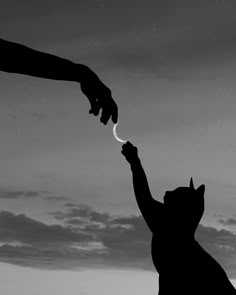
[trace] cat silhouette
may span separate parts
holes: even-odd
[[[156,269],[159,274],[159,295],[170,295],[179,294],[183,295],[200,294],[204,295],[213,294],[236,295],[236,291],[220,264],[202,248],[195,238],[195,232],[204,212],[204,201],[205,185],[202,185],[195,189],[191,178],[189,187],[179,187],[172,191],[167,191],[164,196],[163,203],[156,200],[152,197],[149,187],[147,178],[138,155],[138,149],[129,142],[122,146],[122,153],[130,164],[132,173],[134,191],[137,203],[144,219],[152,233],[151,253],[153,262]]]
[[[194,188],[192,178],[189,187],[179,187],[172,191],[167,191],[164,196],[164,203],[160,213],[156,221],[153,219],[151,227],[153,233],[151,251],[154,265],[159,274],[159,295],[180,294],[223,294],[227,295],[236,294],[236,290],[229,280],[225,272],[218,262],[205,251],[195,239],[195,232],[204,212],[204,198],[205,186],[201,185],[196,189]]]

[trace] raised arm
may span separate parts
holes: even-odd
[[[140,160],[138,156],[138,149],[129,142],[125,143],[122,148],[122,153],[130,164],[132,173],[134,191],[138,206],[145,220],[151,231],[153,231],[157,226],[157,220],[162,217],[163,213],[163,204],[157,201],[152,197],[145,172],[143,168]]]
[[[104,85],[95,73],[88,67],[84,65],[74,63],[71,61],[46,53],[34,50],[23,45],[0,39],[0,70],[11,73],[15,73],[56,80],[72,81],[80,83],[82,92],[87,96],[91,105],[89,113],[97,116],[101,108],[102,110],[101,122],[106,125],[111,116],[113,122],[117,124],[118,116],[118,109],[116,104],[112,98],[110,89]]]

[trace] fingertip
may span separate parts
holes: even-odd
[[[107,124],[108,120],[104,118],[104,117],[103,115],[100,119],[100,122],[105,125]]]
[[[115,124],[117,124],[117,118],[114,118],[112,115],[112,122]]]
[[[94,116],[97,116],[99,113],[99,109],[95,109],[93,112]]]
[[[104,120],[100,119],[100,122],[105,125],[107,125],[107,122]]]
[[[104,108],[103,108],[101,117],[101,121],[105,126],[107,124],[111,116],[109,112],[109,111]]]
[[[115,124],[117,124],[118,120],[118,112],[116,112],[112,114],[112,122]]]

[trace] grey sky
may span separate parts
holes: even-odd
[[[206,211],[200,228],[201,240],[204,245],[209,237],[206,233],[212,233],[210,251],[214,252],[227,269],[229,258],[235,257],[235,243],[231,232],[235,230],[236,161],[235,118],[236,101],[235,74],[235,55],[236,49],[235,30],[236,20],[235,15],[236,5],[234,1],[194,0],[176,1],[172,0],[150,1],[91,1],[41,1],[11,0],[0,2],[0,37],[89,65],[111,89],[119,107],[120,123],[118,130],[120,136],[131,140],[139,149],[139,153],[148,176],[154,197],[162,201],[164,191],[187,185],[192,175],[197,186],[206,183]],[[122,244],[118,240],[121,228],[107,226],[103,234],[97,223],[86,224],[86,229],[96,235],[95,244],[86,245],[92,247],[87,262],[96,261],[98,248],[107,244],[111,254],[106,262],[119,266],[117,258],[120,252],[129,266],[138,267],[148,259],[148,243],[144,243],[147,234],[144,229],[137,226],[141,218],[130,215],[139,213],[133,194],[130,171],[121,154],[121,145],[113,139],[111,122],[106,128],[96,119],[88,115],[89,105],[76,83],[58,82],[11,74],[0,73],[0,131],[1,135],[0,154],[0,205],[3,211],[0,215],[5,225],[1,230],[5,235],[1,241],[19,243],[17,248],[0,246],[2,260],[10,263],[8,251],[16,251],[20,258],[10,262],[23,265],[31,264],[24,234],[25,223],[39,228],[43,227],[50,233],[55,231],[54,224],[59,224],[56,233],[71,233],[70,248],[78,237],[72,234],[70,226],[84,221],[75,216],[69,221],[64,218],[70,207],[65,207],[65,203],[89,205],[93,213],[101,217],[104,224],[112,216],[128,218],[129,224],[134,224],[134,240],[144,245],[129,262],[126,255],[132,252],[129,246],[129,229],[124,228]],[[67,258],[61,256],[57,243],[51,252],[56,258],[52,267],[61,267],[60,258],[64,262]],[[16,237],[14,230],[8,231],[9,221],[21,220],[22,229]],[[228,245],[211,246],[218,243],[220,233],[216,229],[228,229],[222,233],[227,236]],[[39,243],[29,251],[44,251],[45,245]],[[234,276],[236,271],[228,268],[230,275]],[[39,265],[46,267],[39,256]]]

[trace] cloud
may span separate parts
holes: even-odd
[[[68,228],[64,227],[60,225],[48,225],[28,217],[24,214],[15,215],[15,214],[8,211],[0,211],[0,241],[5,242],[9,242],[16,241],[21,242],[30,246],[35,247],[47,246],[56,244],[57,245],[65,244],[83,241],[91,240],[91,235],[87,233],[79,231],[75,232]]]
[[[95,241],[93,236],[89,233],[84,232],[80,230],[73,230],[68,227],[64,227],[60,225],[48,225],[30,218],[23,214],[17,215],[8,211],[0,211],[0,261],[19,265],[40,268],[60,269],[77,267],[88,265],[94,261],[93,256],[96,251],[100,251],[104,248],[99,242]],[[86,254],[90,251],[93,250],[93,254]]]
[[[95,211],[90,207],[86,205],[77,204],[77,205],[72,203],[68,203],[64,206],[68,207],[66,211],[58,211],[50,212],[50,216],[51,214],[55,219],[62,220],[67,224],[73,224],[73,220],[79,219],[90,220],[90,222],[101,222],[107,224],[111,218],[111,216],[107,213],[100,213]]]
[[[21,199],[28,199],[41,198],[48,201],[68,201],[68,198],[64,196],[60,196],[52,195],[50,192],[41,190],[37,191],[31,190],[20,190],[4,189],[0,189],[0,199],[6,199],[10,200]]]
[[[48,196],[44,198],[46,199],[44,200],[53,201],[64,201],[68,200],[68,198],[64,196]]]
[[[43,191],[37,191],[27,190],[29,191],[18,190],[0,189],[0,199],[17,199],[24,198],[28,199],[42,197],[43,195],[48,193],[49,192]]]
[[[109,266],[124,267],[122,268],[132,267],[152,269],[153,268],[150,255],[150,243],[151,235],[141,217],[137,216],[125,217],[126,218],[112,216],[107,213],[99,213],[87,206],[79,206],[76,211],[72,207],[70,211],[64,214],[65,226],[57,225],[48,225],[30,218],[23,214],[17,215],[7,211],[0,211],[0,261],[22,265],[41,268],[57,268],[61,269],[87,267],[92,264],[94,267]],[[58,219],[58,211],[55,215],[57,219],[62,220],[63,212]]]
[[[227,230],[218,230],[214,228],[210,227],[206,227],[200,224],[196,233],[196,238],[204,249],[212,256],[218,261],[225,270],[230,278],[236,278],[236,263],[235,265],[236,257],[236,238],[235,234]]]
[[[114,216],[108,213],[102,213],[97,211],[86,205],[77,205],[73,203],[67,203],[64,211],[60,211],[50,212],[51,216],[54,216],[56,221],[60,221],[64,225],[48,225],[30,218],[23,214],[17,215],[7,211],[0,211],[0,261],[39,268],[64,269],[77,269],[85,267],[101,267],[108,266],[124,268],[134,268],[155,270],[151,258],[151,234],[142,217],[134,215],[130,216]],[[235,235],[227,230],[218,230],[212,227],[207,227],[199,224],[196,234],[196,238],[205,250],[211,254],[224,268],[231,278],[236,278],[236,266],[233,262],[236,258],[236,242]]]
[[[65,203],[64,206],[67,207],[78,207],[78,205],[79,204],[75,203],[67,202],[69,203]]]
[[[224,220],[225,219],[220,219],[219,222],[224,225],[228,226],[232,226],[236,225],[236,219],[232,218],[231,218]]]

